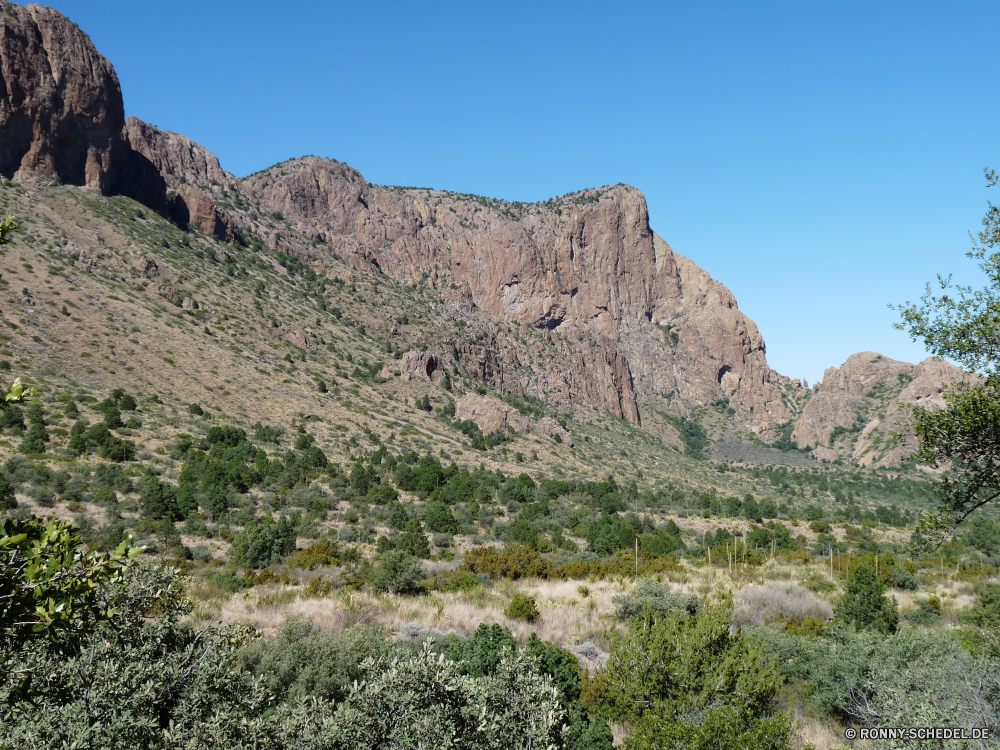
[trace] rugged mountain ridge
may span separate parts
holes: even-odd
[[[165,206],[165,183],[151,163],[128,147],[121,136],[125,118],[119,81],[111,63],[98,53],[88,36],[56,10],[40,5],[20,6],[0,0],[0,175],[25,184],[57,184],[85,185],[105,195],[120,192],[161,211]]]
[[[840,368],[832,367],[826,370],[822,381],[805,394],[801,414],[795,422],[792,437],[801,448],[810,448],[821,460],[847,459],[861,466],[898,467],[916,447],[915,437],[910,433],[900,440],[893,435],[902,432],[906,405],[916,405],[933,410],[944,408],[944,396],[950,386],[961,381],[969,382],[973,379],[957,367],[941,359],[928,358],[916,365],[894,360],[873,352],[862,352],[850,356]]]
[[[2,1],[3,43],[0,47],[5,95],[0,116],[0,135],[11,144],[2,157],[4,176],[24,184],[62,183],[87,186],[103,194],[121,193],[234,245],[234,252],[246,252],[255,242],[312,263],[329,253],[363,273],[386,276],[400,284],[421,284],[441,294],[443,315],[475,305],[508,325],[473,343],[457,339],[446,353],[461,370],[483,380],[498,391],[548,400],[592,403],[655,432],[669,433],[669,418],[688,415],[695,406],[726,401],[738,426],[762,432],[791,418],[782,390],[784,381],[767,367],[764,341],[755,325],[740,312],[731,293],[651,231],[645,199],[637,189],[622,185],[580,192],[534,205],[429,190],[390,188],[369,184],[357,170],[333,160],[308,157],[284,163],[242,180],[224,171],[215,155],[189,140],[129,117],[126,122],[117,75],[83,32],[56,11],[36,5],[23,7]],[[517,334],[518,325],[545,332],[545,346]]]

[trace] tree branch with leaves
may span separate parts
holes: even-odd
[[[973,238],[973,247],[967,254],[986,276],[987,285],[980,289],[954,283],[951,276],[938,275],[936,291],[930,282],[919,303],[908,302],[891,308],[899,311],[903,320],[894,327],[908,333],[914,341],[922,341],[931,354],[958,362],[971,377],[967,381],[954,384],[945,395],[945,409],[933,410],[910,405],[907,425],[915,431],[920,445],[912,457],[925,465],[946,470],[939,487],[940,503],[938,510],[923,517],[917,531],[938,544],[946,540],[959,524],[980,508],[1000,498],[1000,207],[989,202],[981,231]],[[1000,179],[993,170],[985,170],[987,187],[995,187]]]

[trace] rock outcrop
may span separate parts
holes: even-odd
[[[169,188],[175,190],[182,185],[202,186],[214,184],[223,187],[233,189],[238,186],[240,180],[222,169],[217,157],[205,148],[195,143],[182,135],[159,129],[134,117],[125,119],[122,135],[125,142],[134,151],[145,157],[157,168]]]
[[[466,291],[472,304],[504,320],[551,333],[553,344],[567,343],[583,379],[570,375],[576,364],[548,373],[551,393],[582,397],[640,425],[643,407],[685,413],[693,406],[727,399],[745,425],[761,431],[791,418],[767,364],[765,344],[755,325],[740,312],[730,291],[689,260],[679,255],[651,230],[644,196],[635,188],[620,185],[527,205],[437,191],[388,188],[369,185],[357,170],[332,160],[307,157],[277,165],[246,180],[242,188],[258,202],[263,213],[281,215],[295,231],[376,272],[383,272],[404,283],[422,283],[439,290],[454,285]],[[470,359],[467,366],[485,380],[502,368],[502,362],[487,349]]]
[[[407,377],[418,377],[429,380],[434,379],[436,374],[443,382],[444,374],[441,366],[441,360],[439,356],[430,352],[410,351],[404,354],[399,364],[402,373]]]
[[[56,10],[38,5],[21,6],[0,0],[0,175],[25,184],[69,184],[89,187],[103,194],[122,192],[160,210],[165,206],[165,188],[157,170],[128,147],[121,136],[125,120],[119,80],[110,62],[98,53],[88,36]]]
[[[764,341],[755,325],[740,312],[732,293],[651,231],[645,197],[634,187],[619,185],[583,191],[531,205],[438,191],[382,187],[369,184],[357,170],[334,160],[309,157],[287,161],[242,180],[224,171],[215,155],[188,139],[131,118],[125,121],[118,76],[85,35],[62,15],[43,6],[22,7],[0,0],[0,67],[4,94],[0,104],[0,173],[18,180],[86,185],[106,194],[120,191],[164,212],[170,187],[170,208],[177,220],[234,244],[247,237],[304,260],[343,259],[362,273],[385,274],[400,283],[421,285],[452,296],[455,315],[477,307],[503,322],[484,340],[454,344],[455,361],[465,374],[489,383],[501,393],[529,394],[545,400],[591,403],[639,426],[662,415],[684,416],[698,405],[727,401],[739,425],[759,432],[790,420],[777,377],[767,365]],[[517,326],[528,327],[535,336],[517,336]],[[428,377],[445,377],[437,365]]]
[[[915,437],[909,434],[899,441],[892,436],[903,431],[906,404],[932,409],[943,408],[946,390],[959,381],[969,381],[971,376],[941,359],[929,358],[917,365],[893,360],[872,352],[862,352],[851,356],[841,367],[827,369],[821,382],[814,386],[794,427],[792,437],[801,448],[813,448],[817,458],[828,461],[839,458],[850,459],[860,465],[899,466],[916,447]]]
[[[171,210],[172,217],[182,226],[192,224],[201,231],[231,243],[235,241],[238,220],[236,212],[225,212],[217,206],[221,198],[238,199],[240,180],[222,169],[216,156],[203,147],[178,134],[158,129],[134,117],[129,117],[125,122],[123,130],[124,141],[131,150],[156,169],[173,195]]]
[[[482,432],[487,435],[495,433],[504,434],[511,432],[519,434],[540,434],[569,447],[573,447],[572,435],[554,419],[550,417],[543,417],[536,422],[502,401],[494,397],[475,394],[466,394],[456,402],[456,420],[470,420],[476,423]]]
[[[456,401],[456,420],[470,420],[476,423],[484,434],[515,432],[519,434],[527,434],[531,432],[531,421],[516,410],[497,398],[475,394],[467,394]]]

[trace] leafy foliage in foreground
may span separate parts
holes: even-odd
[[[85,628],[64,628],[58,640],[29,636],[0,642],[0,658],[6,666],[0,686],[0,746],[185,749],[200,748],[355,748],[448,747],[456,749],[562,747],[578,750],[610,748],[610,731],[600,733],[576,706],[571,717],[566,705],[580,695],[574,656],[534,639],[526,649],[511,648],[505,638],[496,658],[477,662],[482,668],[465,669],[460,662],[437,655],[428,643],[417,654],[407,644],[388,642],[384,631],[357,629],[337,638],[300,621],[288,621],[275,641],[262,641],[251,627],[211,625],[197,632],[185,617],[190,611],[177,571],[135,560],[112,576],[87,588],[102,618]],[[67,562],[70,572],[80,559],[79,536],[56,534],[57,550],[46,546],[40,560],[51,565]],[[24,589],[27,566],[8,568],[8,587]],[[67,600],[77,613],[86,611],[90,600],[74,588]],[[4,536],[8,548],[23,543],[28,534]],[[564,743],[567,736],[590,744]],[[607,744],[592,743],[606,735]]]
[[[41,519],[32,517],[23,521],[10,519],[0,522],[0,648],[14,649],[31,639],[43,636],[55,641],[87,632],[114,614],[114,608],[100,596],[100,586],[120,582],[124,565],[142,550],[132,547],[129,539],[122,541],[113,553],[86,552],[80,546],[81,538],[70,524],[55,520],[46,523]]]

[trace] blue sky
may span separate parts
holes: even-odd
[[[537,3],[362,3],[175,0],[169,4],[115,0],[53,0],[52,5],[79,24],[114,65],[122,82],[126,113],[188,136],[216,152],[225,168],[242,176],[291,157],[314,153],[348,162],[374,183],[429,186],[523,201],[540,200],[581,188],[623,182],[639,187],[648,199],[652,228],[728,287],[765,336],[772,368],[812,382],[855,351],[871,350],[911,362],[924,358],[924,349],[891,327],[897,317],[886,304],[915,298],[938,271],[976,282],[974,267],[963,255],[994,191],[984,189],[983,167],[1000,167],[998,74],[1000,62],[988,33],[1000,26],[1000,3],[932,3]]]

